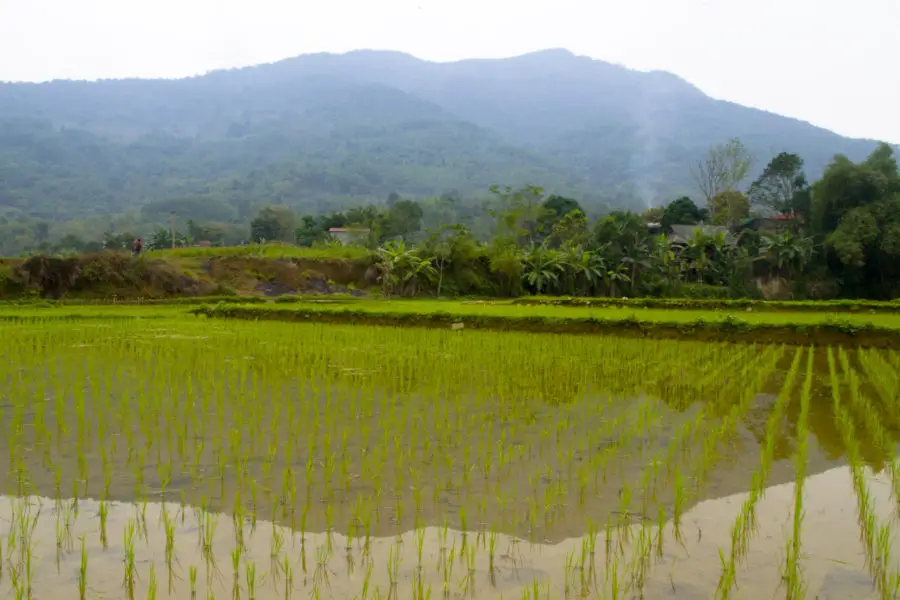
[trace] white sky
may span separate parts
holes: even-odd
[[[319,51],[341,52],[361,48],[402,50],[424,59],[443,61],[472,57],[505,57],[554,46],[641,70],[662,69],[681,75],[710,95],[810,121],[845,135],[900,142],[900,0],[665,0],[237,0],[0,0],[0,80],[38,81],[57,78],[180,77],[223,67],[244,66]]]

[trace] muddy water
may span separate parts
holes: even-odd
[[[243,525],[243,546],[235,585],[233,551],[238,547],[233,520],[225,515],[207,515],[178,505],[109,503],[106,523],[107,547],[100,543],[99,503],[82,499],[75,510],[70,503],[38,497],[0,499],[5,564],[0,590],[4,597],[15,597],[11,569],[19,571],[22,589],[26,588],[22,536],[10,543],[7,528],[27,515],[33,524],[30,536],[32,598],[77,598],[79,593],[82,535],[87,558],[87,597],[127,598],[124,538],[130,523],[134,528],[134,597],[145,599],[154,578],[157,597],[191,598],[190,567],[197,569],[194,591],[199,598],[251,597],[248,582],[248,565],[255,566],[252,598],[314,597],[342,599],[359,597],[369,576],[368,598],[416,598],[418,589],[431,589],[431,598],[442,598],[445,588],[451,597],[504,598],[540,597],[563,598],[568,590],[573,597],[612,598],[614,571],[621,587],[628,586],[631,566],[641,557],[641,536],[650,541],[644,598],[714,598],[720,570],[719,549],[728,554],[731,527],[747,494],[738,494],[699,503],[682,516],[679,544],[671,521],[662,530],[662,552],[658,553],[659,529],[633,526],[612,536],[613,553],[607,554],[605,532],[598,533],[594,554],[581,561],[585,538],[571,538],[556,544],[537,544],[500,534],[495,536],[492,562],[489,535],[467,534],[430,527],[397,536],[349,540],[340,534],[300,534],[266,521]],[[841,466],[807,478],[805,485],[801,567],[809,598],[844,600],[876,597],[866,570],[849,469]],[[758,506],[758,528],[745,563],[738,569],[737,598],[772,598],[786,593],[781,583],[786,541],[790,539],[794,483],[770,486]],[[888,519],[896,509],[886,478],[868,471],[866,477],[877,519]],[[175,522],[172,568],[167,567],[163,511]],[[442,575],[452,547],[455,556],[450,576]],[[204,523],[217,522],[212,535],[204,536]],[[284,544],[273,550],[273,541],[281,536]]]

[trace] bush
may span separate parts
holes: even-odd
[[[24,285],[11,266],[3,264],[0,264],[0,296],[7,295],[20,295],[24,293]]]
[[[679,292],[681,297],[692,299],[727,299],[731,297],[731,290],[725,286],[717,286],[705,284],[686,284],[681,285]]]

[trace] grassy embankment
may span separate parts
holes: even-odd
[[[841,313],[845,312],[900,313],[900,300],[887,301],[860,299],[810,300],[768,300],[744,298],[740,299],[661,298],[657,297],[623,298],[565,297],[539,296],[532,296],[515,299],[514,304],[526,305],[581,307],[589,308],[618,307],[671,309],[710,310],[785,312],[826,312]]]
[[[277,245],[256,245],[228,248],[194,248],[154,251],[137,258],[125,253],[108,252],[60,257],[41,256],[19,259],[0,259],[0,299],[44,298],[73,300],[119,301],[226,295],[276,296],[299,293],[354,293],[370,284],[367,272],[372,260],[366,249],[337,247],[316,249]]]

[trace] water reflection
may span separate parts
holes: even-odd
[[[247,565],[255,567],[254,596],[260,600],[290,597],[359,598],[367,577],[369,597],[416,597],[416,588],[431,589],[433,598],[442,596],[445,581],[453,598],[468,592],[479,598],[518,598],[538,587],[541,597],[561,598],[586,591],[591,598],[612,597],[613,571],[622,589],[629,584],[633,566],[646,557],[650,565],[644,580],[644,598],[714,598],[721,565],[718,550],[729,551],[731,527],[746,497],[745,493],[701,502],[683,516],[680,543],[676,543],[672,522],[667,522],[661,534],[654,525],[633,526],[612,535],[609,547],[622,550],[608,555],[606,533],[599,531],[592,554],[581,555],[592,541],[587,537],[570,538],[555,544],[532,543],[500,534],[470,532],[464,541],[461,532],[430,527],[396,536],[348,539],[341,534],[301,534],[260,519],[254,528],[245,521],[238,537],[232,519],[174,505],[108,503],[106,522],[107,547],[100,542],[99,502],[81,499],[75,509],[47,498],[0,498],[0,520],[13,525],[25,515],[38,515],[29,535],[5,542],[7,574],[0,582],[0,594],[15,594],[9,569],[23,569],[18,559],[26,542],[34,559],[31,583],[33,597],[75,597],[78,591],[82,535],[87,563],[87,584],[92,596],[107,598],[126,597],[125,530],[134,526],[135,597],[145,598],[154,578],[158,597],[192,598],[191,569],[197,569],[194,590],[197,597],[235,597],[234,552],[243,538],[237,571],[238,597],[249,597]],[[841,466],[807,478],[801,545],[804,550],[801,567],[810,598],[853,599],[874,597],[859,537],[849,469]],[[758,505],[758,530],[738,574],[739,597],[767,598],[783,592],[781,576],[794,492],[793,483],[769,487]],[[867,475],[875,516],[886,521],[895,509],[888,481],[872,472]],[[165,521],[174,522],[172,561],[167,563]],[[57,514],[74,513],[69,527],[58,528]],[[644,534],[652,543],[645,557],[637,542]],[[455,557],[452,577],[444,575],[451,548]]]

